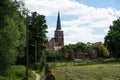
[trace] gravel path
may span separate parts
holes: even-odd
[[[37,75],[36,76],[36,79],[34,80],[40,80],[40,75],[38,74],[34,71],[33,70],[33,74]]]

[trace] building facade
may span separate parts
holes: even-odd
[[[57,23],[56,28],[56,29],[54,33],[54,37],[50,39],[52,40],[48,41],[48,49],[53,50],[57,50],[64,46],[64,33],[61,28],[60,14],[58,11]]]

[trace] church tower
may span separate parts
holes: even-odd
[[[60,17],[60,13],[58,12],[57,22],[56,29],[54,35],[53,39],[52,37],[51,39],[48,43],[48,49],[53,50],[57,50],[63,47],[64,45],[64,35],[62,30],[61,29],[61,24]]]
[[[54,36],[56,44],[56,46],[64,46],[64,35],[62,30],[61,29],[61,24],[60,17],[60,13],[58,11],[57,23],[55,32]]]

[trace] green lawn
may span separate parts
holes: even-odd
[[[24,80],[25,74],[25,67],[23,66],[12,66],[8,71],[6,76],[2,77],[4,76],[0,76],[0,80]],[[29,80],[35,80],[35,76],[32,72],[32,70],[29,70]]]
[[[53,70],[52,68],[52,73],[55,75],[56,79],[57,80],[120,80],[120,63],[116,62],[118,63],[111,63],[97,64],[89,65],[77,66],[71,65],[63,66],[55,67]]]

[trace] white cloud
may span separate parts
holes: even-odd
[[[25,3],[29,10],[30,9],[32,11],[36,11],[41,14],[48,16],[56,16],[56,15],[59,9],[61,13],[61,15],[74,15],[78,17],[77,19],[66,21],[62,21],[62,27],[65,33],[65,42],[66,44],[71,43],[75,43],[79,41],[88,42],[88,41],[90,42],[103,41],[106,34],[109,28],[109,25],[111,25],[113,20],[114,20],[120,16],[120,11],[117,10],[109,7],[110,8],[98,8],[87,6],[83,4],[79,3],[74,0],[24,0]],[[105,34],[95,34],[93,33],[97,30],[95,29],[103,29],[103,32],[105,32]],[[49,32],[48,36],[49,35],[54,35],[53,31],[54,33],[55,28],[52,27],[51,29],[50,26],[48,30]],[[68,26],[70,27],[65,27]],[[52,22],[51,24],[53,24]]]
[[[66,33],[64,34],[68,36],[65,37],[66,42],[67,40],[66,44],[70,44],[68,42],[72,43],[81,42],[90,42],[103,41],[104,35],[98,34],[93,34],[94,30],[94,29],[86,27],[78,27],[72,26],[74,27],[69,27],[69,29],[67,28],[63,28],[64,32]],[[67,35],[68,34],[70,35]]]

